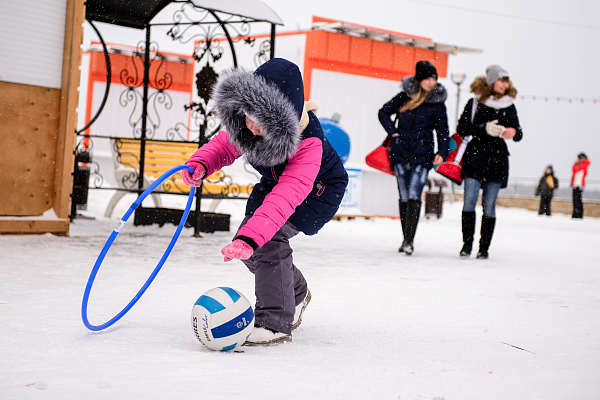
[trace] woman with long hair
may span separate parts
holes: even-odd
[[[383,106],[379,111],[378,118],[391,140],[390,162],[396,176],[399,193],[399,212],[404,239],[398,251],[410,256],[414,250],[414,239],[420,215],[422,191],[426,183],[429,170],[435,165],[441,164],[449,152],[449,132],[446,108],[444,103],[447,97],[447,90],[437,82],[438,74],[434,65],[427,61],[417,61],[414,77],[408,76],[402,79],[402,91]],[[437,136],[437,154],[434,150],[434,128]],[[395,122],[391,119],[395,116]]]
[[[463,246],[460,252],[460,257],[469,257],[472,250],[476,221],[475,210],[481,188],[483,212],[479,248],[477,258],[484,259],[490,257],[488,253],[496,223],[495,207],[499,189],[507,187],[509,171],[509,153],[506,141],[511,139],[517,143],[523,136],[514,102],[517,92],[509,78],[509,72],[497,65],[491,65],[486,70],[486,75],[477,77],[471,85],[471,90],[475,97],[469,100],[459,121],[457,131],[463,137],[471,137],[464,155],[461,176],[464,182],[464,202],[462,214],[462,222]]]

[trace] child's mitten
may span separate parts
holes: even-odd
[[[186,185],[196,187],[200,187],[206,172],[204,168],[199,162],[189,161],[185,163],[195,169],[192,175],[186,168],[182,172],[182,176],[183,180]]]
[[[231,261],[233,258],[243,260],[250,258],[254,251],[252,247],[244,241],[239,239],[236,239],[231,243],[224,247],[221,252],[224,257],[225,262]]]

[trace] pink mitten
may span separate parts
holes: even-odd
[[[192,175],[186,168],[182,172],[182,176],[183,180],[186,185],[196,187],[200,187],[206,172],[202,164],[193,161],[189,161],[185,163],[195,169]]]
[[[239,239],[236,239],[231,243],[224,247],[221,252],[224,257],[225,262],[231,261],[233,259],[239,259],[243,260],[247,259],[251,257],[254,251],[252,247],[244,241]]]

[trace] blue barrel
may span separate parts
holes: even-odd
[[[331,119],[327,118],[319,118],[325,136],[339,155],[343,163],[345,163],[349,156],[350,150],[350,138],[348,134],[343,130],[339,123]]]

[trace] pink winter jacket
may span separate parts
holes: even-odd
[[[312,137],[301,141],[297,149],[290,158],[278,182],[249,220],[238,232],[237,236],[245,236],[254,240],[259,247],[263,246],[285,223],[294,212],[297,206],[301,204],[311,191],[320,168],[322,156],[322,143],[318,138]],[[229,132],[221,131],[213,139],[203,146],[191,156],[188,162],[198,162],[206,168],[206,177],[223,167],[230,165],[242,155],[233,144],[229,143]]]

